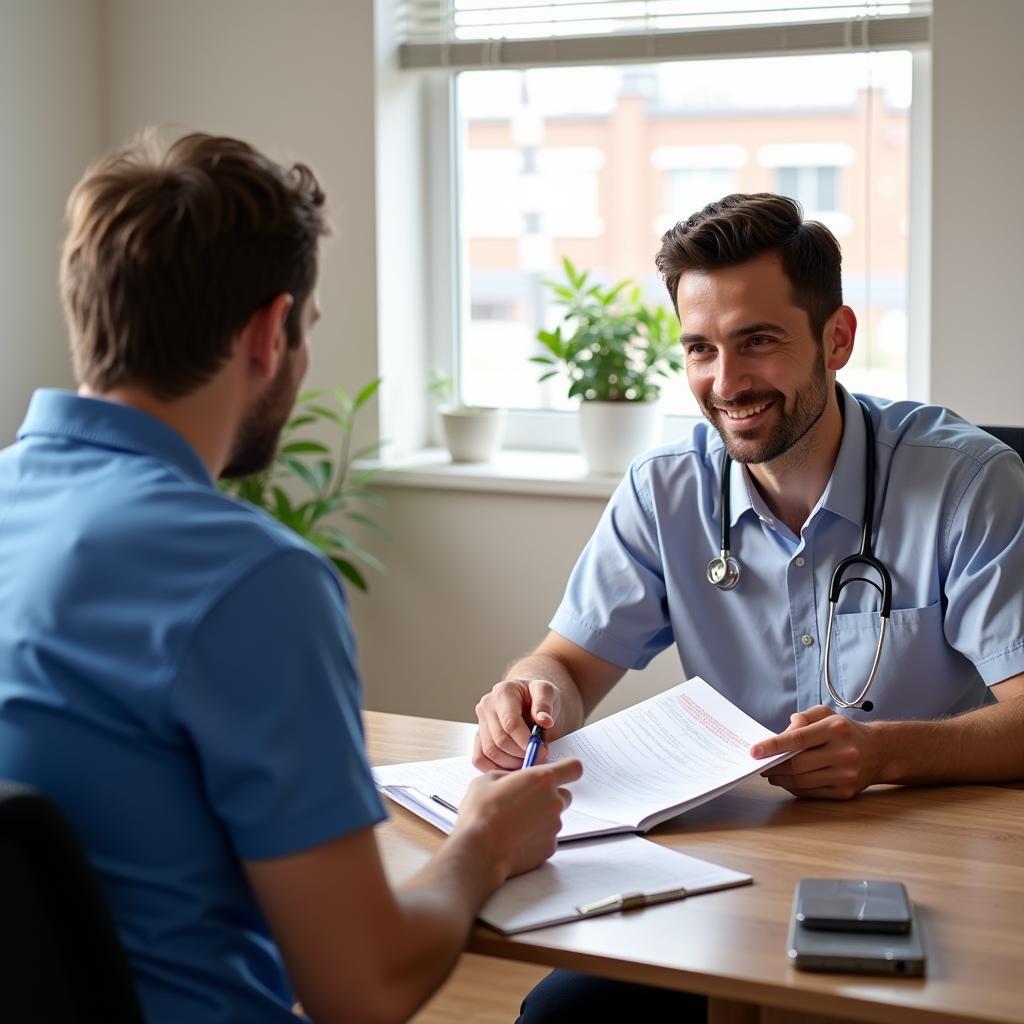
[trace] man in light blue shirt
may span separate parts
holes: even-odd
[[[78,184],[69,202],[61,282],[79,391],[36,393],[16,443],[0,453],[0,777],[38,786],[61,807],[80,836],[99,875],[131,963],[148,1024],[293,1023],[296,996],[316,1021],[405,1021],[443,980],[459,955],[478,908],[507,876],[535,867],[552,853],[567,797],[560,786],[580,776],[579,762],[478,779],[461,806],[457,829],[421,871],[394,889],[385,877],[372,827],[385,816],[367,765],[359,709],[361,691],[345,596],[334,568],[322,554],[261,512],[220,494],[215,479],[259,471],[269,464],[308,363],[307,336],[319,314],[315,293],[324,196],[308,167],[281,167],[241,141],[195,134],[163,150],[145,142],[100,161]]]
[[[793,201],[768,195],[729,196],[667,232],[657,260],[680,318],[688,381],[708,420],[681,441],[639,457],[619,486],[574,570],[548,637],[480,701],[477,767],[508,767],[521,755],[531,720],[547,727],[551,739],[575,729],[621,676],[675,643],[686,676],[699,674],[748,713],[782,735],[757,747],[754,757],[795,749],[800,754],[769,772],[770,781],[804,797],[848,798],[873,783],[981,782],[1024,778],[1024,466],[1013,451],[941,407],[862,398],[874,435],[873,547],[892,578],[892,612],[870,697],[875,709],[835,711],[824,681],[829,585],[835,565],[860,549],[867,461],[867,427],[858,401],[835,383],[835,375],[852,357],[857,318],[842,302],[839,245],[824,226],[803,220]],[[853,704],[870,673],[878,630],[878,593],[861,582],[840,592],[832,640],[831,679],[839,697]],[[708,578],[709,562],[721,551],[723,455],[731,455],[730,549],[742,568],[734,589],[717,588]],[[877,573],[861,568],[851,573],[878,581]]]
[[[803,221],[798,205],[782,196],[729,195],[666,232],[657,260],[680,320],[688,382],[707,419],[685,439],[637,458],[612,498],[574,570],[547,637],[533,653],[519,660],[479,703],[474,763],[480,768],[511,768],[522,758],[531,722],[544,726],[549,740],[576,729],[623,674],[675,643],[685,676],[698,675],[779,735],[751,749],[754,757],[796,750],[799,754],[768,772],[769,781],[803,797],[847,799],[874,783],[981,782],[1024,778],[1024,466],[1013,451],[942,408],[862,397],[863,407],[834,380],[852,356],[857,318],[842,301],[840,246],[824,225]],[[861,550],[869,453],[873,455],[875,495],[869,531],[876,555],[892,578],[892,610],[867,708],[834,710],[825,677],[830,581],[837,563]],[[694,1021],[704,1018],[703,1001],[693,995],[647,990],[557,970],[527,996],[519,1024],[545,1024],[614,1005],[637,1015]],[[841,589],[833,627],[829,678],[840,700],[855,705],[871,672],[879,626],[879,572],[859,564],[845,575],[870,579]],[[727,547],[734,564],[710,565]],[[724,508],[723,473],[728,472],[730,500]],[[723,545],[723,518],[731,530]]]

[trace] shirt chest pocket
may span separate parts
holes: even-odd
[[[877,674],[866,698],[875,704],[872,713],[853,712],[854,716],[865,720],[933,718],[959,708],[967,692],[977,688],[978,678],[974,666],[948,644],[944,635],[941,606],[937,603],[926,607],[892,610],[879,659]],[[869,676],[877,645],[881,621],[877,611],[836,614],[834,621],[830,665],[833,685],[845,700],[853,700],[860,692]],[[822,679],[822,703],[830,703],[827,690]]]

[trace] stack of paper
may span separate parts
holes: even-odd
[[[549,760],[577,756],[584,765],[584,777],[571,785],[573,805],[564,813],[559,843],[646,830],[721,794],[745,779],[793,756],[789,754],[758,760],[749,755],[751,745],[774,735],[697,677],[549,744]],[[486,906],[483,919],[508,932],[588,916],[579,909],[605,898],[637,890],[642,894],[659,893],[662,900],[751,881],[750,877],[635,839],[582,844],[561,847],[548,864],[505,885]],[[454,828],[458,807],[470,782],[479,774],[467,757],[377,767],[374,780],[386,795],[448,834]],[[624,908],[613,900],[602,912]]]
[[[672,900],[752,882],[752,877],[681,853],[628,834],[610,838],[575,842],[562,847],[541,867],[512,879],[495,892],[479,914],[481,919],[503,933],[510,934]]]
[[[573,796],[572,805],[564,815],[559,841],[628,832],[643,832],[732,788],[740,782],[788,758],[789,754],[758,760],[749,755],[751,745],[774,734],[746,715],[697,676],[677,686],[549,744],[549,760],[578,756],[584,767],[584,777],[569,787]],[[394,800],[448,833],[454,828],[455,812],[472,780],[479,774],[467,756],[378,767],[373,770],[378,787]]]

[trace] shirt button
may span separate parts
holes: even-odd
[[[805,564],[805,559],[801,556],[799,556],[794,559],[796,567],[803,567]]]
[[[813,637],[808,634],[803,634],[800,639],[801,643],[806,647],[811,646],[814,642]]]

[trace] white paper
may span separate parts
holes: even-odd
[[[481,920],[507,934],[582,918],[578,908],[614,896],[636,891],[652,894],[682,890],[692,894],[751,882],[750,876],[671,850],[639,837],[628,835],[577,842],[563,846],[541,867],[510,880],[495,893],[480,912]]]
[[[698,676],[675,687],[549,744],[549,758],[580,757],[584,777],[569,786],[574,803],[563,815],[559,841],[626,831],[641,831],[720,794],[737,783],[793,755],[789,754],[758,760],[749,755],[752,744],[775,735],[726,700]],[[393,799],[450,834],[455,818],[431,797],[436,796],[458,808],[470,783],[478,774],[468,756],[378,767],[373,770],[377,785]]]
[[[739,781],[792,756],[787,754],[759,760],[748,754],[752,744],[775,735],[734,706],[698,676],[680,685],[549,744],[549,758],[578,757],[584,765],[584,777],[571,786],[575,811],[639,826],[649,817],[683,805],[695,806]]]
[[[455,815],[432,797],[437,796],[452,806],[459,807],[470,783],[480,774],[473,766],[469,757],[458,757],[431,761],[382,766],[372,769],[376,784],[390,798],[426,820],[447,834],[451,833],[455,823]],[[579,813],[571,806],[562,816],[562,827],[558,835],[559,841],[629,830],[627,825]]]

